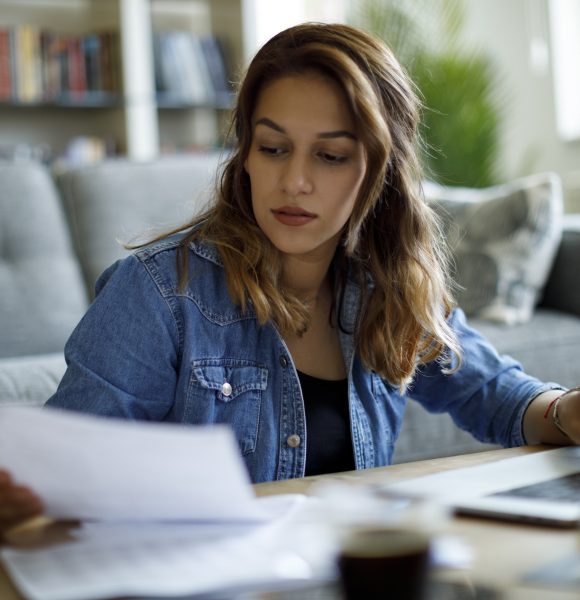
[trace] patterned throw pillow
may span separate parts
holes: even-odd
[[[428,182],[424,186],[425,196],[442,219],[443,229],[454,260],[454,278],[458,286],[456,296],[458,303],[468,315],[508,324],[523,323],[530,319],[548,275],[561,238],[561,221],[563,206],[561,183],[557,174],[545,173],[522,178],[508,183],[484,189],[450,188]]]

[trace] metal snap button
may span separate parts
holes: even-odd
[[[232,394],[232,387],[229,382],[224,382],[221,388],[221,392],[223,396],[228,397]]]
[[[285,355],[281,355],[279,360],[280,364],[283,368],[286,368],[288,365],[288,360]]]
[[[296,448],[300,445],[301,441],[301,440],[300,436],[296,434],[291,434],[293,435],[288,436],[287,441],[288,446],[293,447],[291,448]]]

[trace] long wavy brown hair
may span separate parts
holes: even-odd
[[[190,229],[183,238],[179,254],[181,285],[187,286],[187,260],[189,242],[198,239],[209,241],[217,247],[223,260],[230,296],[245,310],[251,304],[260,323],[273,322],[283,335],[303,332],[308,325],[308,307],[283,287],[281,255],[259,228],[253,215],[249,177],[244,167],[252,141],[252,117],[260,93],[269,82],[284,76],[315,72],[333,79],[341,88],[355,120],[357,133],[366,152],[367,168],[353,212],[344,230],[335,262],[335,284],[337,297],[341,298],[347,275],[357,278],[363,291],[363,302],[354,334],[358,354],[366,367],[403,389],[411,380],[418,365],[438,359],[448,365],[460,362],[459,343],[446,320],[454,303],[450,290],[446,257],[436,218],[422,196],[416,148],[420,105],[412,83],[390,50],[384,43],[361,30],[345,25],[309,23],[290,28],[276,35],[263,46],[252,61],[239,88],[231,128],[235,148],[223,167],[212,207],[180,230]]]

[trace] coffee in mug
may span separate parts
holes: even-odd
[[[383,600],[387,599],[406,600],[421,600],[425,598],[429,564],[429,552],[430,544],[428,535],[419,531],[381,528],[356,529],[346,536],[341,546],[338,558],[338,565],[342,587],[347,600]]]

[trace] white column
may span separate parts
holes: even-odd
[[[155,95],[151,18],[149,0],[120,0],[121,46],[125,109],[125,117],[128,157],[135,160],[149,160],[159,155],[159,139],[158,122]]]
[[[549,9],[554,86],[557,130],[561,139],[567,141],[580,140],[580,2],[576,0],[550,0]]]

